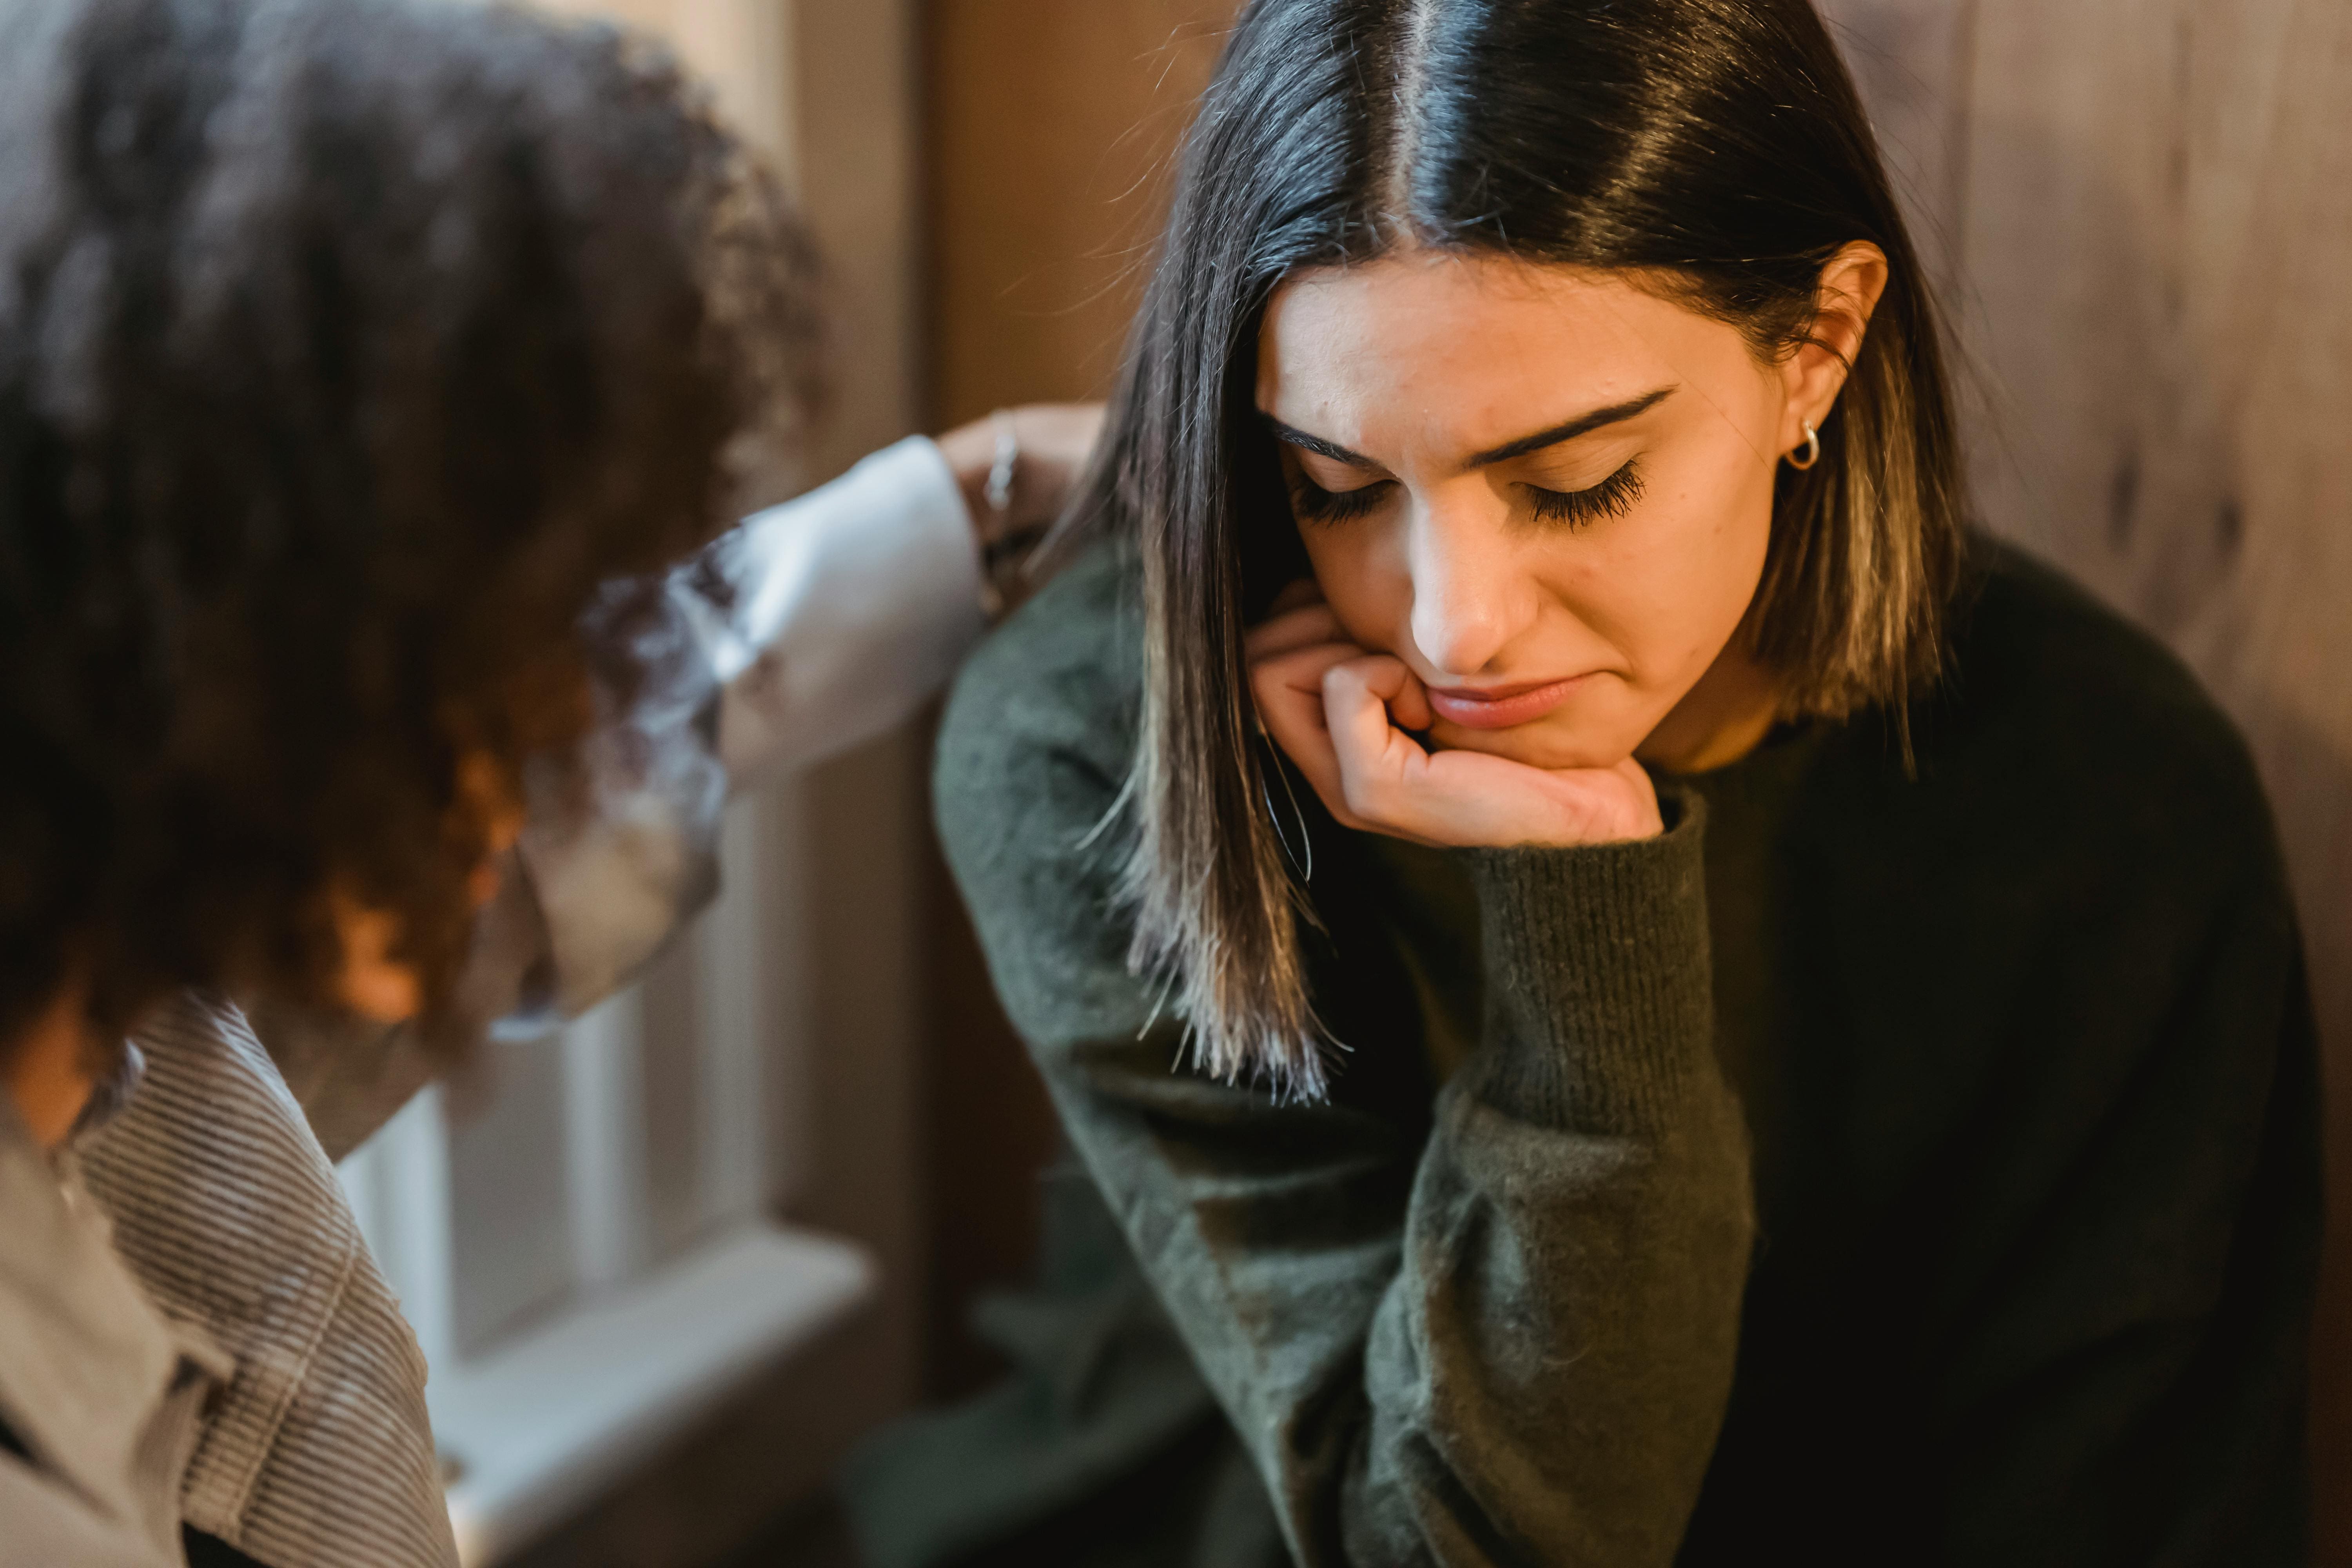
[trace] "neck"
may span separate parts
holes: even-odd
[[[1781,700],[1776,680],[1745,651],[1744,638],[1734,638],[1695,685],[1643,742],[1636,753],[1642,762],[1675,773],[1699,773],[1727,766],[1750,753],[1765,739],[1780,715]]]
[[[32,1137],[45,1150],[54,1150],[63,1142],[84,1110],[94,1089],[84,986],[70,984],[15,1038],[0,1043],[0,1079]]]

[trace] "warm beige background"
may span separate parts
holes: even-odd
[[[1102,395],[1115,371],[1137,285],[1165,199],[1160,171],[1213,67],[1236,0],[931,0],[927,11],[932,405],[936,417],[952,424],[1003,403]]]
[[[1022,401],[1099,397],[1108,390],[1167,192],[1160,172],[1214,63],[1235,0],[932,0],[926,12],[929,377],[932,424],[944,427]],[[926,1381],[934,1397],[963,1393],[992,1376],[998,1363],[965,1332],[965,1313],[980,1290],[1020,1278],[1035,1251],[1036,1173],[1056,1146],[1053,1117],[1023,1049],[1001,1017],[961,907],[935,858],[930,945],[932,1026],[926,1065],[929,1251]]]

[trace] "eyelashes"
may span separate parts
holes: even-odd
[[[1343,491],[1328,491],[1301,474],[1293,481],[1291,492],[1295,513],[1300,521],[1319,523],[1337,523],[1355,520],[1375,509],[1395,482],[1386,480]]]
[[[1564,523],[1572,528],[1582,528],[1602,518],[1620,518],[1627,514],[1643,493],[1643,484],[1634,462],[1630,460],[1600,483],[1580,490],[1559,491],[1530,486],[1525,487],[1531,494],[1533,513],[1538,521]]]
[[[1604,518],[1620,518],[1627,514],[1644,491],[1635,461],[1629,461],[1599,483],[1580,490],[1563,491],[1528,485],[1519,487],[1529,495],[1532,513],[1538,521],[1580,529]],[[1295,513],[1301,521],[1335,525],[1360,518],[1375,510],[1394,487],[1394,480],[1385,480],[1343,491],[1328,490],[1300,474],[1295,478],[1290,492]]]

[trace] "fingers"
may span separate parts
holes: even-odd
[[[1244,633],[1244,657],[1251,662],[1318,644],[1342,643],[1348,640],[1335,616],[1328,606],[1317,602],[1276,615]]]
[[[1363,658],[1363,650],[1350,640],[1310,577],[1289,584],[1275,599],[1269,618],[1245,634],[1244,646],[1252,693],[1262,726],[1298,769],[1336,819],[1349,826],[1363,826],[1348,810],[1342,794],[1340,771],[1327,721],[1325,676],[1333,667]]]
[[[1267,725],[1301,725],[1319,734],[1325,731],[1325,675],[1332,667],[1364,657],[1362,649],[1344,642],[1320,642],[1253,662],[1250,672],[1251,691]]]
[[[1369,655],[1351,640],[1312,582],[1302,579],[1276,598],[1273,616],[1244,636],[1252,694],[1261,725],[1311,784],[1328,810],[1341,825],[1433,843],[1413,825],[1418,797],[1408,785],[1428,773],[1428,753],[1403,730],[1426,730],[1435,721],[1424,686],[1402,660],[1388,655]]]
[[[1327,708],[1344,700],[1352,710],[1367,700],[1383,708],[1382,721],[1397,730],[1424,730],[1434,721],[1423,684],[1401,659],[1386,655],[1368,655],[1327,668],[1341,671],[1336,689],[1330,673],[1325,679]]]
[[[1402,837],[1420,837],[1405,785],[1427,770],[1427,756],[1417,742],[1398,729],[1389,705],[1418,684],[1402,661],[1389,656],[1367,656],[1334,662],[1324,670],[1322,692],[1341,806],[1355,822]]]
[[[1345,811],[1339,792],[1339,770],[1325,720],[1324,675],[1332,666],[1360,657],[1361,650],[1349,644],[1324,642],[1292,650],[1252,663],[1250,672],[1251,690],[1262,725],[1300,771],[1336,816]]]
[[[984,546],[1048,525],[1059,514],[1099,437],[1105,416],[1101,405],[1028,405],[973,421],[937,437],[936,443],[963,494],[975,531]],[[1004,437],[1012,436],[1011,496],[991,498],[991,483],[1006,451]]]
[[[1435,714],[1429,701],[1426,688],[1419,677],[1401,664],[1403,679],[1397,692],[1387,699],[1391,715],[1398,726],[1406,730],[1418,731],[1428,731],[1435,722]]]
[[[1027,405],[1013,409],[1006,416],[1015,441],[1009,526],[1013,532],[1049,525],[1061,513],[1099,437],[1106,411],[1101,404],[1079,405]],[[1000,454],[992,420],[992,471]]]
[[[1326,718],[1342,768],[1360,773],[1385,754],[1392,726],[1386,702],[1400,688],[1406,675],[1400,662],[1387,656],[1365,656],[1331,663],[1325,670],[1320,687]]]
[[[1430,845],[1580,845],[1652,837],[1663,830],[1654,788],[1638,763],[1630,758],[1606,769],[1544,770],[1477,752],[1426,751],[1399,726],[1412,722],[1401,714],[1415,703],[1426,709],[1426,694],[1403,663],[1388,656],[1364,656],[1326,661],[1322,679],[1330,761],[1339,781],[1325,799],[1350,825]]]

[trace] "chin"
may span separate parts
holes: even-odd
[[[1535,721],[1501,730],[1469,729],[1441,721],[1431,730],[1431,739],[1441,749],[1479,752],[1549,771],[1612,769],[1631,756],[1645,732],[1625,726],[1565,721],[1563,715],[1552,715]]]

